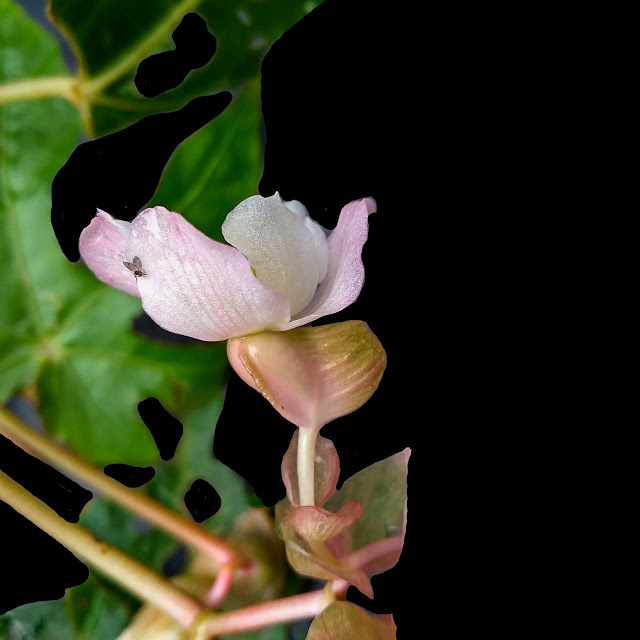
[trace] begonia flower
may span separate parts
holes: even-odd
[[[79,248],[84,261],[99,279],[116,288],[141,298],[143,308],[154,321],[166,330],[205,341],[219,341],[264,331],[286,331],[342,310],[356,299],[363,285],[364,275],[361,252],[368,233],[368,215],[376,210],[375,201],[369,197],[344,205],[335,230],[328,232],[310,218],[305,207],[298,201],[284,202],[277,193],[270,197],[253,196],[245,200],[229,213],[222,226],[223,235],[229,245],[212,240],[181,216],[160,206],[144,209],[131,223],[119,220],[101,210],[80,236]]]

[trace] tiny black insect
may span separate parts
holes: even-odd
[[[136,277],[145,276],[146,274],[142,269],[142,265],[141,261],[139,257],[135,256],[132,263],[125,261],[123,263]]]

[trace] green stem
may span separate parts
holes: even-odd
[[[187,629],[203,611],[203,606],[187,594],[157,574],[123,552],[99,540],[90,532],[79,525],[69,523],[15,482],[0,472],[0,498],[41,529],[82,558],[98,570],[143,600],[163,610]]]
[[[71,452],[63,448],[53,440],[31,429],[5,409],[0,406],[0,432],[20,446],[31,450],[79,480],[91,486],[136,514],[170,533],[187,544],[213,557],[221,565],[236,566],[248,563],[247,558],[225,541],[145,495],[122,485]]]
[[[306,428],[300,428],[298,434],[297,462],[297,466],[299,493],[300,506],[315,505],[315,481],[314,477],[315,461],[315,449],[318,432],[316,429]]]
[[[18,81],[2,85],[0,85],[0,105],[18,101],[33,100],[50,97],[60,97],[66,99],[70,102],[77,104],[77,96],[75,92],[77,85],[77,79],[70,76],[51,76]]]

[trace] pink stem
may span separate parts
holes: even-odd
[[[205,603],[210,607],[216,609],[221,605],[228,593],[232,584],[234,575],[234,565],[227,565],[221,567],[209,592],[205,597]]]
[[[382,557],[393,554],[399,554],[402,550],[404,542],[404,536],[399,535],[397,536],[389,537],[368,545],[350,554],[347,558],[350,565],[360,569],[364,568],[372,561],[378,560]]]
[[[299,620],[312,618],[319,614],[329,603],[332,599],[322,589],[312,592],[275,600],[237,610],[215,614],[205,622],[205,629],[208,636],[217,636],[255,630],[271,625]]]

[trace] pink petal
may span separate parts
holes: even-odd
[[[336,227],[328,237],[329,259],[327,275],[319,286],[309,305],[298,314],[298,318],[292,320],[280,328],[284,330],[304,325],[326,315],[336,313],[350,305],[357,299],[364,282],[364,268],[361,258],[362,249],[368,235],[368,216],[376,210],[376,203],[371,197],[349,203],[343,207]]]
[[[256,279],[246,258],[237,249],[212,240],[198,230],[181,216],[162,207],[155,207],[142,212],[133,221],[126,259],[131,262],[135,255],[141,259],[144,275],[138,277],[138,285],[144,310],[162,327],[169,331],[207,341],[218,341],[279,326],[289,318],[289,305],[284,295],[270,291]]]
[[[88,226],[82,231],[79,242],[79,251],[86,264],[101,281],[113,287],[135,296],[139,296],[135,275],[122,263],[126,260],[125,254],[128,238],[128,231],[131,225],[130,223],[117,220],[105,212],[99,211]]]

